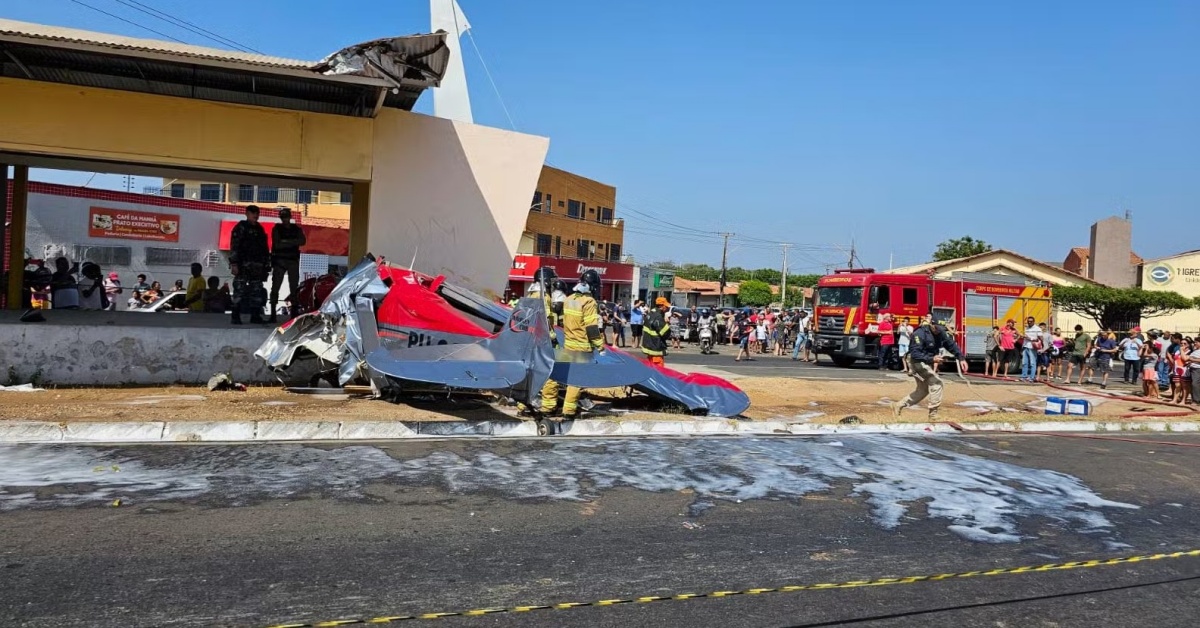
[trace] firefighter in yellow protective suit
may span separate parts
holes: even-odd
[[[563,303],[562,314],[559,320],[564,332],[564,350],[568,361],[582,363],[590,362],[594,353],[604,353],[604,337],[600,329],[599,308],[594,297],[600,294],[600,276],[595,270],[586,270],[572,293]],[[576,386],[567,386],[562,411],[563,418],[576,418],[579,413],[578,404],[582,389]],[[559,384],[549,379],[541,394],[542,413],[553,414],[556,405]]]

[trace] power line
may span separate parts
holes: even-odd
[[[177,27],[187,30],[224,46],[230,46],[244,52],[252,52],[260,54],[266,54],[222,36],[181,18],[160,10],[136,0],[113,0],[118,3]]]
[[[137,27],[165,38],[185,45],[188,43],[181,40],[151,28],[106,11],[97,7],[78,0],[68,0],[74,3],[130,25]]]
[[[484,58],[473,36],[470,29],[466,33],[478,57],[488,79],[494,91],[512,130],[516,131],[516,126],[513,118],[507,106]],[[457,24],[457,11],[455,11],[456,26]]]

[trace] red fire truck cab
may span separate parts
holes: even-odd
[[[837,366],[849,366],[860,360],[877,360],[879,355],[878,319],[883,314],[892,314],[897,328],[902,318],[915,327],[923,315],[931,314],[934,320],[948,329],[970,360],[983,360],[985,353],[986,340],[992,329],[1011,319],[1022,329],[1025,318],[1031,316],[1039,323],[1051,324],[1051,290],[1047,285],[1018,277],[979,273],[956,273],[949,279],[936,279],[923,275],[877,273],[872,269],[852,269],[838,271],[819,280],[814,319],[813,349],[819,354],[829,355]]]

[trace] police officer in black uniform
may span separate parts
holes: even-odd
[[[264,324],[261,314],[265,301],[266,292],[263,285],[269,273],[271,261],[266,232],[259,222],[259,208],[253,204],[245,207],[245,219],[236,224],[231,234],[230,269],[234,277],[232,298],[233,302],[232,324],[238,325],[242,324],[241,314],[248,313],[252,324]]]

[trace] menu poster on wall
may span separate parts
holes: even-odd
[[[178,242],[180,218],[178,214],[157,213],[99,207],[92,206],[89,212],[89,236],[97,238],[112,238],[136,240],[148,240],[166,242]]]

